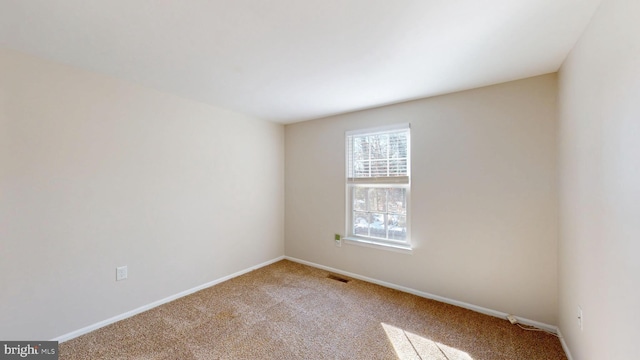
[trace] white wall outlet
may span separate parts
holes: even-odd
[[[128,271],[127,266],[116,267],[116,281],[119,281],[127,279],[128,275]]]
[[[514,315],[507,315],[507,318],[511,324],[517,324],[518,320],[517,319]]]
[[[581,307],[579,306],[578,305],[577,314],[578,324],[581,331],[583,330],[583,311]]]
[[[334,240],[335,244],[337,247],[341,247],[342,243],[342,238],[340,234],[335,234],[334,236]]]

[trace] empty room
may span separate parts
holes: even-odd
[[[69,0],[0,0],[0,359],[511,359],[628,360],[640,355],[640,126],[640,0],[277,0],[91,1]]]

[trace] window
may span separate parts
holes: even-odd
[[[409,223],[410,159],[410,131],[409,124],[404,125],[357,131],[346,132],[346,168],[347,240],[410,250]]]

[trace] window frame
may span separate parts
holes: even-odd
[[[411,251],[411,194],[411,148],[410,123],[348,131],[345,131],[345,194],[346,212],[345,241],[348,243],[404,252]],[[386,239],[355,234],[354,203],[354,193],[357,188],[386,188],[390,189],[397,188],[404,189],[406,236],[405,240],[389,239],[388,228],[386,228],[387,235]],[[406,148],[406,176],[357,177],[352,177],[351,161],[353,151],[351,147],[352,136],[386,134],[394,132],[406,132],[407,143]],[[390,214],[388,207],[384,213],[385,217]],[[366,213],[373,213],[367,209]]]

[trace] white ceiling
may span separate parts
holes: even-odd
[[[273,121],[287,123],[478,87],[557,71],[601,0],[103,0],[0,0],[0,45],[135,82],[199,101]]]

